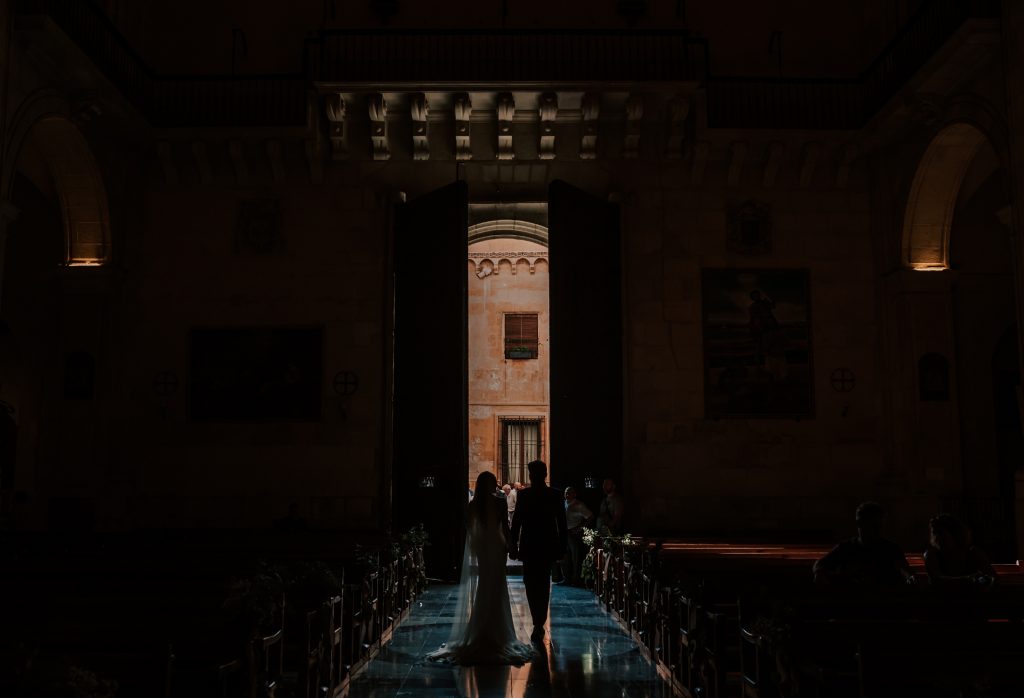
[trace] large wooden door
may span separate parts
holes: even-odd
[[[550,376],[551,404],[550,443],[552,483],[562,486],[573,484],[591,506],[600,495],[594,490],[583,492],[584,476],[593,476],[599,489],[602,478],[611,477],[621,484],[622,424],[622,341],[619,222],[618,207],[558,180],[549,185],[550,326]]]
[[[392,520],[397,533],[422,522],[431,536],[426,558],[429,576],[457,580],[462,559],[468,471],[467,366],[467,269],[468,204],[466,183],[458,182],[398,206],[395,228],[395,293],[392,478]]]

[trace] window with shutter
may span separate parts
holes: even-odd
[[[538,348],[539,344],[538,333],[538,313],[509,313],[504,315],[505,321],[505,359],[538,359]]]

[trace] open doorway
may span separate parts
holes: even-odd
[[[468,486],[472,489],[480,472],[492,471],[501,485],[522,486],[528,482],[526,464],[535,459],[549,461],[550,425],[549,263],[547,245],[547,203],[521,203],[513,204],[471,204],[467,268],[469,453]],[[557,465],[549,463],[549,472]]]
[[[390,430],[382,441],[390,471],[383,484],[390,494],[386,503],[392,531],[423,523],[432,542],[427,560],[428,576],[458,580],[462,554],[470,461],[469,357],[470,281],[528,278],[545,280],[549,254],[556,264],[535,308],[511,308],[489,318],[498,328],[472,343],[500,353],[500,365],[538,377],[547,371],[548,381],[539,384],[546,399],[511,406],[507,412],[492,415],[489,430],[494,445],[489,464],[500,477],[502,432],[505,427],[506,458],[533,459],[525,441],[531,437],[522,419],[535,422],[535,452],[549,463],[549,484],[560,489],[571,484],[595,512],[602,492],[596,486],[606,476],[621,482],[623,417],[620,243],[617,206],[562,181],[551,182],[546,204],[516,204],[511,214],[492,204],[469,206],[467,182],[458,181],[399,205],[395,211],[392,289],[393,297],[390,401]],[[476,264],[468,248],[489,240],[512,239],[518,249],[504,259],[489,250],[490,265]],[[537,312],[535,344],[528,317]]]

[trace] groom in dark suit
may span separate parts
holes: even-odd
[[[543,461],[538,460],[528,463],[531,486],[519,493],[511,527],[510,557],[522,560],[524,584],[534,627],[531,639],[538,641],[543,638],[550,594],[550,572],[552,563],[564,556],[567,546],[567,530],[563,499],[560,494],[545,484],[547,466]]]

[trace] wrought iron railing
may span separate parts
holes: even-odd
[[[545,460],[543,433],[543,416],[524,416],[520,417],[500,417],[501,435],[499,444],[501,483],[525,483],[529,481],[529,475],[526,467],[530,461],[538,459]]]
[[[301,126],[306,119],[306,94],[311,82],[380,83],[654,82],[665,81],[697,81],[707,85],[708,125],[719,128],[855,129],[860,127],[970,18],[999,16],[999,0],[934,0],[927,2],[862,75],[850,80],[710,76],[707,42],[678,31],[359,31],[324,30],[306,41],[303,72],[297,74],[194,76],[155,75],[91,0],[17,0],[20,14],[47,14],[139,109],[154,125]]]

